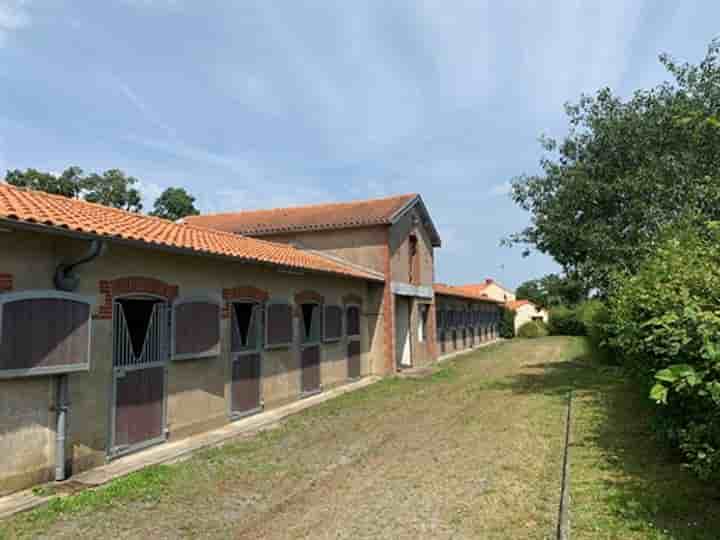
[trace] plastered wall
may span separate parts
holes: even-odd
[[[211,294],[219,297],[223,289],[249,285],[268,291],[271,297],[290,301],[300,290],[314,290],[322,295],[326,303],[342,304],[346,295],[362,297],[361,340],[362,375],[368,375],[381,365],[383,347],[382,284],[369,284],[365,281],[313,273],[285,273],[274,267],[193,256],[170,254],[152,250],[110,244],[106,254],[77,270],[81,280],[77,293],[95,297],[97,315],[106,299],[99,286],[100,281],[132,276],[153,278],[178,287],[179,296]],[[54,464],[54,433],[55,413],[50,411],[54,393],[54,379],[48,376],[0,381],[0,493],[6,493],[50,478]],[[68,450],[74,473],[106,462],[109,438],[112,380],[112,321],[107,318],[94,318],[92,326],[91,371],[69,375],[71,409],[69,417]],[[167,425],[171,439],[185,437],[229,422],[230,375],[229,318],[222,320],[221,354],[211,358],[169,362],[167,370]],[[13,290],[52,289],[52,277],[58,263],[75,260],[87,250],[88,241],[28,232],[0,233],[0,273],[13,275]],[[264,351],[262,393],[267,409],[298,398],[300,391],[300,366],[297,351],[291,348]],[[347,379],[346,342],[322,344],[321,381],[326,387],[344,383]]]

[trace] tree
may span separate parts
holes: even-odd
[[[79,167],[71,166],[64,171],[60,176],[56,176],[50,173],[42,172],[32,168],[22,171],[18,169],[7,171],[5,181],[12,185],[31,189],[72,198],[78,198],[82,188],[83,172]]]
[[[561,143],[545,138],[540,141],[546,153],[540,161],[542,173],[517,177],[512,181],[512,196],[515,202],[532,214],[531,226],[505,240],[510,244],[523,244],[553,256],[568,274],[575,275],[587,285],[605,293],[612,273],[617,270],[633,272],[652,250],[660,229],[682,218],[700,221],[720,218],[720,64],[718,57],[720,43],[713,41],[700,65],[681,64],[664,54],[659,59],[675,80],[647,90],[641,90],[625,101],[606,88],[589,97],[583,95],[577,104],[565,106],[570,125],[568,134]]]
[[[166,189],[155,202],[153,211],[149,214],[151,215],[174,221],[190,215],[197,215],[200,213],[194,205],[195,197],[191,196],[185,189],[172,187]]]
[[[139,180],[131,176],[127,176],[124,172],[118,169],[111,169],[106,171],[101,175],[94,173],[90,175],[83,181],[84,197],[85,201],[101,204],[134,212],[140,212],[142,208],[141,196],[139,191],[133,187]]]
[[[541,307],[548,308],[561,305],[569,306],[573,306],[588,298],[588,290],[578,279],[568,276],[562,276],[555,274],[549,274],[541,278],[527,281],[521,284],[516,290],[516,296],[517,300],[526,299]]]

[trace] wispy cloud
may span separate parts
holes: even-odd
[[[508,181],[502,183],[491,186],[488,192],[489,195],[495,197],[500,196],[504,196],[509,194],[511,190],[511,183]]]
[[[139,111],[146,121],[162,130],[168,137],[177,138],[177,133],[175,129],[163,121],[153,108],[149,105],[125,83],[121,81],[116,81],[118,89],[133,106]]]
[[[27,9],[28,0],[2,0],[0,3],[0,46],[4,45],[11,33],[27,27],[32,21]]]

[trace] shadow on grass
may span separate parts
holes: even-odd
[[[573,501],[574,536],[582,538],[645,538],[691,540],[720,538],[720,488],[700,481],[682,466],[678,455],[661,446],[654,437],[651,427],[654,406],[635,382],[627,378],[620,369],[599,363],[587,347],[577,349],[577,353],[559,362],[526,364],[521,373],[490,384],[486,388],[525,394],[535,393],[560,397],[574,390],[574,440],[571,447],[571,491],[576,491]]]

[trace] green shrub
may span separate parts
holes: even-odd
[[[607,343],[622,354],[623,362],[645,381],[651,398],[658,403],[659,418],[656,422],[659,434],[682,450],[689,466],[703,478],[720,480],[720,236],[718,224],[712,224],[704,228],[680,227],[663,235],[650,257],[644,261],[635,275],[613,275],[606,311],[596,316],[597,325]]]
[[[577,309],[564,306],[557,306],[550,309],[549,316],[549,324],[550,332],[554,335],[559,335],[578,336],[585,335],[585,327],[578,317],[578,313]]]
[[[515,335],[514,327],[515,313],[514,311],[507,308],[503,307],[499,326],[499,331],[500,337],[508,339],[513,338]]]
[[[548,329],[544,322],[540,321],[529,321],[520,327],[517,332],[517,336],[523,338],[536,338],[543,337],[549,335]]]

